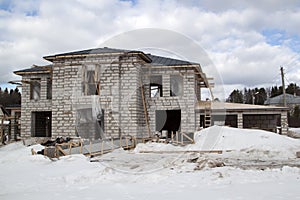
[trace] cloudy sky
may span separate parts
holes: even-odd
[[[99,47],[106,41],[115,36],[133,30],[147,28],[166,29],[181,34],[197,43],[207,54],[222,78],[226,92],[236,88],[241,89],[245,87],[280,85],[280,66],[285,67],[286,81],[300,83],[300,0],[254,0],[250,1],[230,0],[215,1],[211,0],[192,0],[188,1],[164,0],[135,0],[131,1],[111,0],[66,0],[62,1],[44,0],[0,0],[0,86],[5,87],[7,82],[11,80],[16,80],[20,78],[13,75],[12,71],[29,67],[33,65],[49,64],[41,58],[46,55],[90,48]]]

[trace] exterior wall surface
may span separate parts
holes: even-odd
[[[52,111],[52,101],[51,99],[47,99],[47,78],[51,78],[49,74],[40,74],[36,75],[24,75],[22,79],[24,83],[22,87],[22,91],[21,106],[22,104],[21,113],[21,136],[24,137],[31,137],[32,129],[32,112],[41,111]],[[39,100],[30,99],[30,80],[35,78],[39,78],[41,79],[41,83],[40,98]]]
[[[146,91],[148,110],[150,121],[150,129],[153,134],[156,130],[155,113],[156,110],[181,110],[181,118],[180,131],[188,133],[189,132],[193,132],[196,130],[195,107],[196,102],[195,93],[195,76],[193,70],[183,69],[177,69],[175,70],[171,68],[170,69],[166,68],[157,69],[145,72],[144,77],[145,82],[149,82],[146,84]],[[150,98],[150,94],[149,87],[150,81],[149,77],[152,75],[161,75],[162,77],[163,97],[156,97]],[[183,79],[183,92],[182,96],[170,96],[170,75],[181,75]]]

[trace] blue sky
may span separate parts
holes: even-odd
[[[263,30],[262,33],[265,37],[267,43],[273,46],[286,46],[290,48],[295,52],[300,53],[300,36],[296,34],[290,34],[285,31],[286,30],[272,29],[265,29],[267,30]]]
[[[282,1],[278,0],[271,1],[267,0],[240,1],[234,0],[214,1],[208,0],[167,1],[163,0],[126,1],[110,0],[69,0],[59,1],[45,0],[29,0],[25,1],[13,0],[0,0],[0,87],[6,87],[8,81],[20,79],[20,77],[13,75],[13,71],[29,67],[35,64],[39,65],[50,64],[41,57],[50,54],[97,47],[113,36],[129,31],[144,28],[151,28],[166,29],[182,34],[196,42],[199,46],[205,50],[222,78],[225,88],[229,91],[235,88],[241,89],[245,87],[269,86],[275,83],[279,83],[279,66],[285,66],[287,80],[300,84],[300,68],[299,64],[300,42],[300,2],[295,0]],[[201,63],[209,75],[211,66]],[[164,47],[167,51],[169,43]],[[119,46],[119,48],[126,48],[126,46]]]

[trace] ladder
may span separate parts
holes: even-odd
[[[210,127],[211,125],[211,106],[210,104],[206,104],[205,106],[204,113],[204,128]]]

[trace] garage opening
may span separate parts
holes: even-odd
[[[52,112],[48,111],[44,111],[42,112],[32,112],[32,131],[31,136],[34,137],[51,137],[52,135],[51,131],[52,123]]]
[[[277,128],[278,117],[280,117],[279,115],[273,114],[246,114],[244,115],[243,116],[243,127],[246,128],[252,128],[265,130],[269,131],[276,132]]]
[[[181,110],[156,110],[156,131],[163,132],[161,131],[166,131],[167,133],[166,137],[169,138],[171,138],[171,134],[175,134],[175,132],[180,130],[181,118]]]

